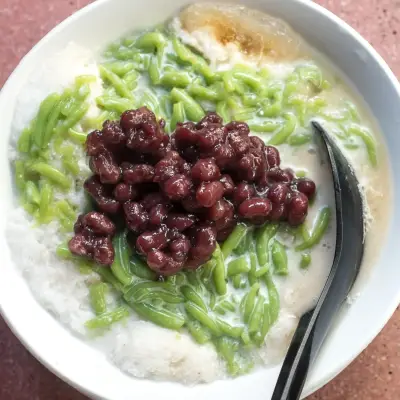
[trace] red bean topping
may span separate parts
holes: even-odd
[[[122,217],[126,227],[131,231],[128,235],[129,244],[145,257],[150,268],[160,275],[168,276],[177,273],[183,268],[195,269],[208,260],[215,249],[216,242],[225,240],[241,219],[257,225],[269,221],[287,221],[294,226],[303,222],[308,212],[308,201],[315,193],[315,183],[306,178],[296,179],[292,169],[280,169],[280,154],[275,147],[265,145],[260,138],[250,135],[247,123],[234,121],[224,125],[221,117],[215,113],[209,113],[197,124],[191,122],[179,123],[171,136],[164,134],[165,120],[159,120],[146,106],[135,110],[129,110],[123,113],[119,122],[106,121],[101,129],[90,133],[87,138],[86,151],[90,158],[89,163],[94,175],[85,181],[84,187],[96,203],[98,210],[78,217],[74,227],[75,235],[69,243],[71,252],[91,259],[103,265],[110,265],[115,257],[111,239],[117,227],[106,215],[112,215],[118,220]]]
[[[222,144],[225,140],[226,133],[224,128],[214,125],[209,125],[209,126],[198,131],[197,135],[197,144],[199,147],[200,151],[204,152],[208,152],[213,150],[216,146]]]
[[[180,157],[178,153],[174,151],[170,151],[165,157],[157,163],[155,167],[154,182],[163,182],[177,174],[181,173],[182,168],[185,161]]]

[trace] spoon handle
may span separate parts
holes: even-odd
[[[313,314],[313,310],[303,315],[300,320],[283,365],[271,400],[296,400],[299,398],[302,391],[309,368],[311,359],[311,341],[306,339],[311,336],[312,338],[314,329],[308,329]]]
[[[335,193],[336,211],[336,240],[334,261],[322,292],[314,309],[310,310],[301,317],[285,359],[271,400],[298,400],[301,395],[309,370],[323,343],[336,315],[346,298],[354,282],[360,268],[364,247],[364,227],[362,199],[358,187],[358,182],[350,166],[337,146],[318,123],[313,122],[313,126],[318,134],[317,136],[330,162]]]

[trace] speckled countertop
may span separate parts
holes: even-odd
[[[400,312],[398,309],[389,323],[369,347],[342,373],[322,389],[313,395],[307,400],[371,400],[379,398],[381,400],[395,400],[400,398]],[[0,0],[0,88],[21,58],[40,38],[57,24],[76,10],[88,4],[91,0]],[[82,400],[87,399],[56,377],[35,360],[24,348],[14,336],[0,317],[0,400]],[[336,13],[361,33],[379,52],[388,63],[396,75],[400,79],[400,0],[318,0],[319,3]]]

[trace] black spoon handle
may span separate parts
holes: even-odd
[[[344,301],[356,278],[362,259],[364,247],[364,225],[362,200],[358,187],[358,182],[348,163],[339,150],[319,124],[313,123],[319,137],[322,142],[321,147],[326,150],[332,169],[332,174],[335,192],[336,210],[336,237],[335,256],[331,270],[322,292],[315,308],[303,315],[300,320],[286,356],[271,400],[295,400],[299,399],[310,368],[332,324],[334,317]]]

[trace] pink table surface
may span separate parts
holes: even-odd
[[[400,398],[400,313],[398,309],[388,324],[368,348],[346,369],[336,378],[307,400],[370,400],[374,399],[393,400]],[[0,0],[0,88],[23,55],[27,53],[33,45],[58,23],[77,10],[90,2],[90,0]],[[86,398],[52,374],[30,355],[15,337],[0,316],[0,400],[82,400]],[[400,0],[318,0],[318,2],[334,12],[355,28],[376,48],[389,64],[396,76],[400,78]]]

